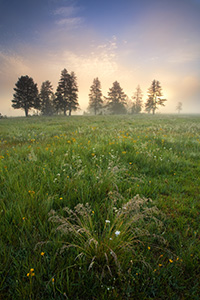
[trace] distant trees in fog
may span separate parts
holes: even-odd
[[[151,85],[149,89],[148,90],[148,98],[146,103],[145,104],[145,109],[148,113],[152,112],[154,115],[157,108],[158,110],[158,106],[165,106],[164,101],[165,103],[166,99],[163,99],[162,96],[162,89],[159,81],[153,80]]]
[[[20,77],[15,85],[12,103],[12,107],[16,109],[23,109],[27,117],[31,108],[43,115],[63,114],[71,116],[72,111],[76,111],[79,107],[77,78],[74,72],[69,73],[66,69],[61,70],[61,75],[55,94],[53,91],[53,86],[49,80],[44,81],[41,86],[40,93],[38,91],[37,85],[32,78],[26,75]],[[88,112],[94,114],[124,114],[128,113],[135,114],[139,114],[142,110],[143,106],[146,112],[154,114],[156,110],[160,106],[165,106],[166,99],[163,98],[161,85],[159,81],[153,80],[151,85],[148,90],[146,103],[143,105],[143,93],[139,85],[137,87],[131,100],[124,92],[118,81],[115,81],[109,90],[107,97],[102,95],[101,83],[98,77],[94,79],[89,91],[89,99]],[[182,110],[182,104],[180,101],[175,109],[179,112]]]
[[[111,114],[124,114],[129,113],[134,114],[138,114],[142,111],[143,105],[143,93],[139,85],[137,86],[134,94],[131,101],[128,97],[124,92],[119,83],[115,81],[110,89],[109,88],[108,97],[104,97],[104,100],[98,108],[98,110],[94,108],[98,106],[97,105],[97,101],[98,97],[97,96],[98,92],[89,94],[89,105],[88,109],[89,113],[94,112],[95,116],[98,111],[101,115],[102,113]],[[159,81],[153,80],[151,85],[149,89],[148,88],[147,100],[145,104],[145,111],[149,113],[155,114],[156,109],[160,106],[165,106],[164,102],[168,100],[163,98],[162,93],[162,89]],[[94,86],[95,78],[93,84],[91,87],[92,90],[94,90]],[[99,80],[98,81],[99,86],[101,86]],[[101,95],[102,98],[102,92]]]
[[[93,83],[90,88],[89,99],[89,108],[88,106],[89,111],[94,112],[95,115],[100,111],[103,106],[103,101],[102,97],[101,84],[98,78],[98,77],[93,80]]]
[[[182,102],[178,102],[177,106],[176,107],[177,112],[178,110],[178,113],[180,113],[182,109]]]

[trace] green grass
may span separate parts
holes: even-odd
[[[0,299],[175,299],[199,299],[200,291],[200,192],[200,116],[146,115],[137,116],[51,117],[13,118],[0,120]],[[90,206],[90,212],[69,220],[63,208],[68,207],[73,212],[79,203]],[[70,233],[59,226],[64,219],[71,223],[63,223],[73,229]],[[58,224],[52,221],[49,214],[54,209]],[[135,198],[142,201],[137,210],[133,209]],[[153,199],[143,203],[144,198]],[[116,231],[120,231],[119,237],[115,235]]]

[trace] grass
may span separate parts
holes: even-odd
[[[200,178],[200,116],[146,115],[137,116],[51,117],[12,118],[0,120],[0,250],[0,299],[199,299],[200,289],[200,229],[199,224],[200,198],[199,194]],[[55,214],[50,217],[52,210]]]

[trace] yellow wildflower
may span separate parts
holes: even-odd
[[[41,252],[41,256],[44,256],[45,252]]]
[[[170,261],[168,262],[173,263],[173,260],[171,259],[168,260]]]

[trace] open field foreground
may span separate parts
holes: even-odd
[[[4,119],[0,120],[0,271],[0,299],[124,299],[200,299],[200,137],[200,116],[138,115],[139,116],[55,117],[39,117]]]

